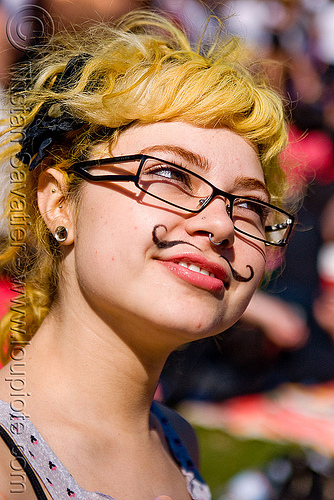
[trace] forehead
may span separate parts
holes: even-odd
[[[210,176],[222,178],[222,182],[234,179],[241,176],[253,177],[263,182],[264,176],[257,152],[251,143],[227,128],[203,128],[182,122],[161,122],[153,124],[133,126],[121,133],[112,150],[112,156],[118,156],[143,153],[150,154],[171,161],[184,163],[190,169],[193,162],[202,169],[204,176],[213,180]],[[101,145],[93,151],[93,158],[110,156],[110,152],[106,145]]]

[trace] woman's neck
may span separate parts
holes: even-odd
[[[140,424],[140,415],[147,418],[149,410],[166,356],[160,354],[158,362],[149,352],[144,356],[112,331],[108,331],[108,338],[100,331],[96,332],[78,325],[69,329],[64,325],[55,325],[51,318],[46,319],[27,350],[27,382],[32,399],[36,395],[56,404],[68,412],[72,406],[76,413],[81,409],[87,419],[91,415],[92,420],[103,412],[112,413],[114,419],[120,419],[115,424],[120,427]]]

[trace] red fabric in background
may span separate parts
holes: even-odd
[[[11,282],[8,280],[0,279],[0,318],[7,312],[11,304],[10,301],[16,294],[15,292],[11,290]]]
[[[334,181],[334,148],[333,141],[326,132],[319,130],[312,130],[303,133],[294,125],[289,125],[289,143],[281,157],[281,163],[282,167],[286,172],[288,180],[298,187],[301,184],[311,182],[316,179],[319,184],[328,184]]]

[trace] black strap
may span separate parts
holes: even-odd
[[[12,454],[18,461],[25,472],[32,486],[38,500],[48,500],[48,498],[45,494],[37,475],[27,460],[18,446],[12,438],[0,423],[0,436],[8,447]]]

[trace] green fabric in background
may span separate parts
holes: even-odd
[[[295,445],[287,444],[287,445],[252,439],[239,439],[224,432],[219,430],[211,430],[195,426],[196,433],[198,438],[201,454],[201,462],[200,467],[201,473],[207,483],[210,487],[214,500],[216,500],[223,489],[225,483],[235,474],[245,469],[252,468],[263,468],[272,458],[288,455],[292,453],[300,452],[300,448]]]

